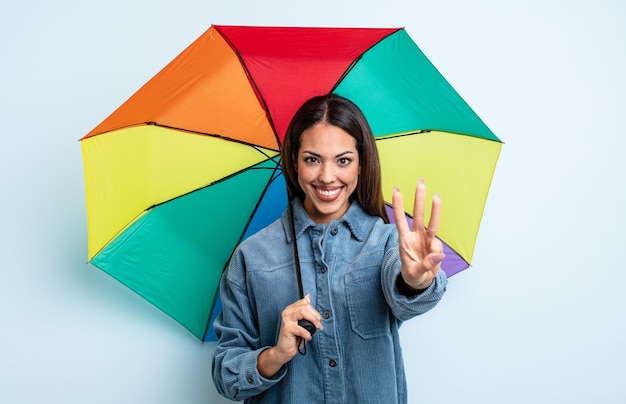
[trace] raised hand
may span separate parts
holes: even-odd
[[[441,210],[441,201],[437,195],[433,197],[431,215],[427,226],[425,226],[425,209],[426,185],[421,178],[416,188],[413,216],[413,225],[410,229],[405,215],[402,197],[399,189],[395,189],[393,195],[393,212],[398,232],[400,256],[402,264],[401,274],[406,284],[417,290],[426,289],[432,282],[440,268],[441,263],[445,257],[442,243],[436,236],[438,230]]]

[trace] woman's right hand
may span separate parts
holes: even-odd
[[[299,346],[300,338],[306,341],[310,341],[313,338],[309,332],[298,324],[299,320],[306,319],[313,323],[317,330],[321,330],[322,326],[321,322],[322,318],[318,311],[310,304],[310,294],[286,307],[282,313],[281,327],[277,343],[275,346],[264,351],[258,356],[257,367],[263,377],[270,378],[279,371],[282,366],[297,355]]]

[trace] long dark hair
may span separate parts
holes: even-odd
[[[380,162],[372,131],[364,115],[356,104],[344,97],[334,94],[328,94],[314,97],[308,100],[300,107],[291,120],[284,139],[281,151],[282,168],[290,196],[304,199],[304,193],[298,182],[296,166],[302,133],[317,124],[323,122],[340,128],[356,139],[356,143],[361,168],[358,184],[351,198],[355,198],[368,214],[381,217],[385,222],[389,222],[382,194]]]

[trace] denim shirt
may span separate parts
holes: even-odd
[[[304,294],[311,294],[311,303],[322,316],[323,330],[316,332],[306,347],[307,355],[297,355],[270,379],[262,377],[257,369],[257,357],[264,350],[275,345],[279,334],[282,310],[299,299],[288,214],[241,243],[236,250],[222,279],[220,288],[223,310],[213,325],[219,340],[213,358],[213,378],[219,393],[228,398],[253,403],[407,403],[406,382],[398,329],[402,322],[431,309],[438,303],[446,289],[447,279],[441,269],[429,288],[413,297],[407,297],[399,293],[396,284],[401,266],[395,225],[386,224],[378,217],[369,216],[354,200],[343,218],[327,225],[314,223],[305,212],[300,201],[296,200],[293,204],[297,243],[301,266]]]

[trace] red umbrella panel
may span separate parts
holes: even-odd
[[[280,145],[292,114],[311,96],[334,92],[352,100],[363,110],[374,132],[381,159],[385,201],[390,202],[394,186],[411,191],[420,178],[424,178],[430,191],[439,193],[445,205],[439,233],[448,256],[442,265],[449,277],[469,266],[490,184],[502,143],[449,84],[414,43],[403,28],[312,28],[213,26],[81,140],[85,173],[88,229],[88,261],[125,284],[186,327],[201,340],[212,339],[211,321],[219,311],[218,281],[237,243],[278,218],[287,205],[286,187],[280,168]],[[405,192],[405,206],[413,206],[413,192]]]

